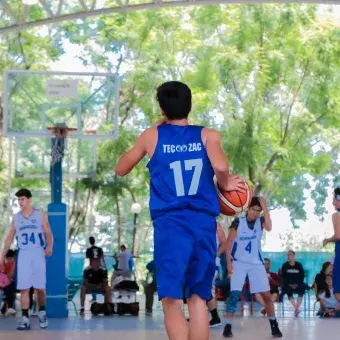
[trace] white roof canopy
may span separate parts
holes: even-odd
[[[271,2],[282,3],[299,3],[307,3],[340,4],[340,0],[258,0],[112,0],[110,5],[105,5],[106,0],[0,0],[0,34],[13,31],[22,30],[33,27],[70,20],[79,19],[90,16],[96,16],[105,14],[134,11],[145,9],[153,9],[165,7],[217,4],[240,3],[267,3]],[[34,17],[31,16],[34,12]]]

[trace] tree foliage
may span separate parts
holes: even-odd
[[[143,161],[131,175],[121,180],[114,175],[114,168],[118,157],[133,143],[140,132],[160,117],[155,97],[155,89],[165,80],[178,79],[188,83],[192,90],[194,104],[190,122],[214,127],[221,132],[224,148],[230,161],[232,171],[246,177],[253,186],[256,194],[268,195],[271,208],[288,207],[293,221],[306,218],[304,206],[306,190],[310,190],[316,205],[316,212],[321,218],[325,211],[324,204],[328,188],[339,181],[340,72],[340,28],[332,13],[320,12],[320,6],[300,4],[261,4],[257,5],[225,5],[143,11],[99,17],[81,22],[68,22],[52,28],[58,37],[57,45],[46,37],[40,37],[40,43],[46,42],[38,58],[32,58],[35,52],[32,34],[25,31],[28,46],[23,45],[27,52],[21,55],[18,37],[5,37],[16,41],[9,55],[1,53],[0,68],[12,68],[18,58],[18,67],[47,67],[46,57],[53,58],[59,56],[66,41],[80,50],[78,57],[86,68],[119,73],[121,82],[121,97],[119,122],[120,134],[117,141],[108,141],[100,144],[97,179],[81,180],[70,186],[74,191],[71,237],[78,229],[78,239],[82,234],[81,226],[93,210],[110,219],[110,232],[115,233],[109,243],[114,247],[125,238],[119,225],[128,226],[132,218],[129,209],[132,202],[141,201],[145,208],[140,219],[141,228],[139,238],[145,241],[139,250],[149,249],[151,232],[147,210],[148,190],[148,175],[145,167],[147,160]],[[5,50],[5,41],[1,41],[0,49]],[[91,210],[86,204],[91,201]]]

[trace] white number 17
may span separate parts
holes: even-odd
[[[203,162],[202,159],[193,159],[189,160],[185,160],[184,165],[185,171],[189,171],[194,168],[193,176],[191,182],[189,190],[188,195],[196,195],[197,193],[201,175],[203,166]],[[170,164],[170,168],[173,170],[175,183],[176,191],[178,197],[185,196],[185,191],[183,177],[182,166],[181,161],[175,161]]]

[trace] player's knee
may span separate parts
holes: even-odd
[[[227,301],[226,308],[226,312],[229,313],[235,313],[236,311],[237,304],[239,300],[241,295],[241,291],[231,291],[229,297]]]
[[[166,297],[162,299],[162,302],[163,308],[165,312],[173,309],[180,308],[181,310],[182,306],[182,300]]]
[[[21,290],[20,292],[21,296],[28,296],[29,295],[30,289],[25,289],[27,290]]]

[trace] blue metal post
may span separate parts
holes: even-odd
[[[62,156],[59,161],[52,165],[50,170],[51,198],[52,203],[48,205],[48,218],[54,238],[54,244],[53,255],[47,259],[47,302],[46,306],[47,314],[50,317],[62,318],[68,316],[68,299],[67,294],[68,260],[67,252],[68,232],[68,212],[67,205],[62,203]],[[63,154],[64,148],[64,139],[53,138],[52,141],[52,147],[57,142],[59,147]]]

